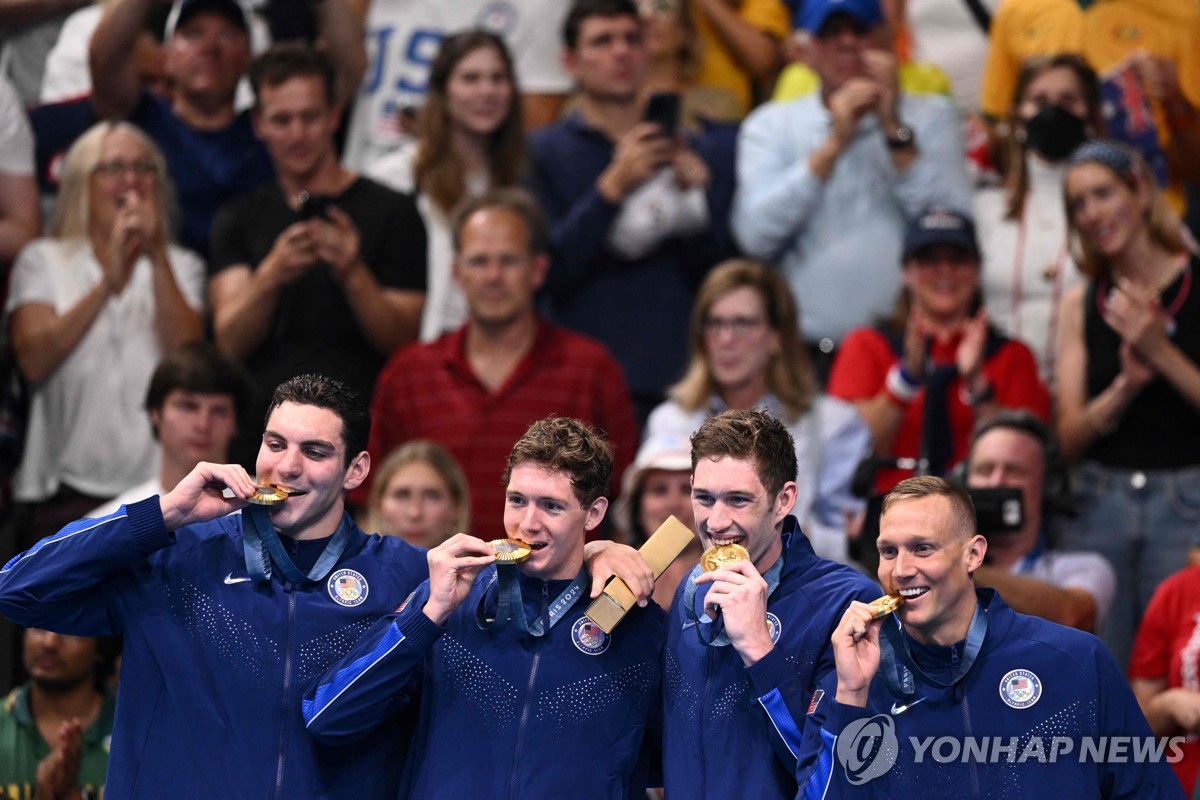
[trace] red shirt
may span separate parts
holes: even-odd
[[[888,371],[900,361],[884,334],[873,328],[860,328],[849,333],[839,348],[831,372],[828,385],[829,394],[853,402],[871,399],[883,389]],[[1015,340],[1007,340],[983,365],[982,372],[994,389],[994,401],[1004,408],[1028,410],[1044,420],[1049,420],[1050,396],[1039,377],[1035,358],[1027,346]],[[947,402],[953,445],[952,467],[966,456],[975,420],[975,412],[961,398],[962,379],[957,378],[950,384]],[[922,387],[912,402],[908,404],[890,450],[885,456],[918,458],[923,424],[925,391]],[[931,355],[935,364],[953,364],[961,336],[955,336],[945,341],[935,341]],[[884,469],[879,470],[875,487],[876,493],[886,493],[900,481],[912,475],[912,470]]]
[[[1134,645],[1129,668],[1129,679],[1164,679],[1168,689],[1180,687],[1200,692],[1200,567],[1190,567],[1175,574],[1163,582],[1156,591],[1143,617]],[[1172,765],[1189,796],[1200,775],[1200,743],[1195,736],[1189,736],[1182,748],[1184,759]]]
[[[465,356],[466,326],[431,343],[412,344],[394,354],[378,378],[372,404],[373,423],[369,449],[373,463],[379,464],[394,449],[410,439],[432,439],[447,447],[464,469],[471,495],[471,534],[486,540],[503,537],[504,487],[501,480],[511,448],[533,421],[551,415],[573,417],[589,423],[605,433],[614,446],[614,472],[610,497],[615,498],[623,471],[632,462],[637,450],[637,427],[622,370],[605,348],[594,340],[540,321],[533,346],[496,392],[485,387],[474,374]]]

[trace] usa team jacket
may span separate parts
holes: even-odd
[[[779,584],[768,598],[768,620],[776,648],[748,669],[732,646],[705,646],[697,634],[694,615],[684,608],[685,580],[677,593],[670,613],[664,674],[663,780],[669,797],[701,797],[794,798],[796,791],[796,763],[807,706],[819,679],[834,667],[829,638],[851,600],[872,601],[881,594],[875,583],[851,568],[818,557],[793,517],[787,518],[783,532],[784,564]]]
[[[320,741],[337,743],[380,735],[373,726],[400,707],[419,701],[420,713],[405,775],[405,797],[461,799],[554,798],[626,800],[647,725],[657,706],[665,613],[655,605],[633,609],[612,634],[605,634],[585,617],[586,593],[542,638],[520,632],[512,622],[481,628],[476,615],[494,616],[498,589],[494,565],[481,573],[465,601],[440,628],[421,612],[428,597],[428,581],[396,613],[384,618],[305,696],[304,711],[309,729]],[[529,619],[557,596],[545,583],[520,576]]]
[[[1181,786],[1164,757],[1172,753],[1166,740],[1155,740],[1127,683],[1106,647],[1094,636],[1035,617],[1015,613],[992,589],[977,589],[977,597],[986,610],[988,625],[982,647],[966,675],[949,687],[940,687],[914,675],[916,693],[905,700],[890,694],[880,673],[872,684],[867,709],[836,704],[836,674],[829,675],[805,727],[805,741],[798,767],[800,798],[987,798],[998,800],[1062,800],[1080,798],[1184,798]],[[944,676],[962,652],[961,644],[953,648],[922,648],[923,659]],[[1162,756],[1151,764],[1134,754],[1140,749],[1143,754],[1156,747]]]
[[[353,528],[347,548],[325,582],[297,587],[277,577],[259,584],[249,579],[243,550],[240,514],[167,532],[156,497],[126,506],[109,517],[74,522],[0,568],[0,613],[19,624],[84,636],[124,635],[123,661],[106,790],[107,797],[185,800],[192,798],[395,798],[404,739],[386,734],[352,748],[321,746],[304,729],[300,703],[304,688],[344,654],[378,617],[393,610],[428,574],[424,553],[393,537],[366,536],[345,516],[341,524]]]

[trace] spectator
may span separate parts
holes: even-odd
[[[140,408],[154,368],[164,354],[203,335],[204,266],[196,255],[172,243],[172,190],[161,153],[143,133],[128,123],[99,123],[80,138],[67,154],[63,170],[63,186],[51,237],[34,241],[22,252],[14,268],[7,305],[10,333],[20,371],[30,387],[29,420],[24,454],[14,479],[14,498],[25,505],[17,524],[19,550],[111,497],[153,476],[158,468],[157,448]]]
[[[818,556],[847,562],[847,519],[862,512],[864,503],[850,494],[850,484],[858,463],[871,452],[870,430],[851,404],[822,394],[800,337],[797,306],[785,280],[778,272],[756,262],[735,259],[719,265],[702,283],[692,314],[691,337],[692,359],[684,379],[671,389],[671,399],[652,412],[647,427],[649,437],[671,434],[686,438],[699,428],[704,419],[728,409],[764,409],[785,423],[794,441],[799,470],[794,512]]]
[[[690,446],[686,436],[652,434],[643,442],[631,467],[626,470],[621,497],[614,509],[618,527],[626,544],[639,549],[671,515],[692,531],[696,527],[691,502],[691,475]],[[663,609],[669,611],[678,586],[698,563],[702,550],[699,538],[694,538],[655,581],[653,599]]]
[[[456,217],[452,230],[455,248],[454,277],[468,299],[468,320],[460,329],[433,342],[411,345],[395,354],[380,375],[373,402],[372,453],[381,457],[409,439],[429,438],[445,446],[464,468],[470,489],[472,532],[483,538],[495,538],[502,529],[503,486],[497,479],[497,466],[533,419],[552,413],[569,414],[603,429],[615,446],[616,481],[635,454],[637,433],[621,369],[599,343],[544,322],[535,311],[534,296],[548,270],[544,219],[533,200],[521,190],[496,190],[468,201]]]
[[[372,485],[368,503],[369,523],[365,528],[386,535],[398,536],[416,547],[432,548],[439,545],[455,533],[470,531],[470,496],[465,475],[453,456],[438,443],[428,440],[415,439],[407,442],[395,450],[384,460]]]
[[[0,782],[8,797],[69,798],[101,797],[103,793],[116,700],[105,688],[116,653],[116,640],[69,636],[32,628],[24,630],[23,659],[30,681],[13,689],[0,706]]]
[[[1196,785],[1200,772],[1200,678],[1196,644],[1200,619],[1200,566],[1190,566],[1166,579],[1156,589],[1138,630],[1128,672],[1132,688],[1155,736],[1162,737],[1183,736],[1187,738],[1180,747],[1183,757],[1172,765],[1186,792]]]
[[[0,270],[6,270],[23,247],[41,232],[41,218],[34,178],[34,142],[28,118],[14,88],[7,80],[0,77]]]
[[[643,25],[632,0],[575,0],[564,24],[564,63],[580,89],[578,109],[562,121],[532,136],[532,182],[539,200],[550,219],[553,264],[544,292],[553,319],[602,341],[624,368],[640,420],[663,399],[664,388],[681,373],[686,359],[687,318],[699,280],[728,248],[724,234],[733,167],[717,136],[673,138],[660,124],[645,121],[641,96],[647,63]]]
[[[893,0],[891,16],[897,26],[899,39],[912,60],[937,65],[948,77],[960,109],[968,114],[975,115],[979,107],[979,94],[992,16],[1001,0]]]
[[[697,85],[730,93],[736,98],[739,110],[738,118],[744,117],[773,82],[782,62],[782,43],[790,31],[788,8],[781,0],[739,0],[735,3],[728,0],[691,0],[701,54],[697,76]],[[661,4],[664,0],[641,0]]]
[[[512,84],[522,86],[522,117],[528,129],[555,121],[571,87],[558,56],[557,31],[569,5],[561,0],[523,0],[519,3],[499,3],[489,0],[375,0],[368,5],[366,23],[370,64],[362,84],[348,131],[345,161],[351,169],[364,169],[412,139],[420,130],[415,124],[430,85],[431,67],[444,37],[470,28],[483,28],[503,37],[517,64]]]
[[[1083,279],[1067,247],[1067,224],[1061,196],[1066,157],[1082,141],[1104,134],[1100,88],[1095,74],[1078,55],[1065,54],[1032,58],[1023,66],[1007,117],[1002,163],[1004,187],[981,189],[973,200],[983,259],[983,292],[993,321],[1003,333],[1027,342],[1036,355],[1042,379],[1052,386],[1059,303],[1064,290]]]
[[[680,586],[668,623],[663,715],[663,778],[667,797],[748,797],[775,800],[796,797],[795,771],[799,732],[817,684],[833,666],[828,640],[841,611],[854,599],[870,601],[879,595],[874,583],[851,568],[818,557],[790,513],[797,494],[795,446],[784,424],[766,412],[731,410],[706,419],[692,437],[693,507],[698,533],[705,548],[736,543],[744,547],[749,557],[704,573],[698,566]]]
[[[1068,546],[1101,552],[1118,572],[1117,596],[1102,635],[1121,665],[1126,665],[1138,623],[1158,584],[1185,565],[1189,547],[1196,544],[1196,517],[1190,499],[1200,486],[1200,292],[1193,287],[1197,259],[1189,256],[1180,224],[1140,157],[1125,145],[1100,139],[1078,148],[1067,165],[1065,197],[1074,258],[1089,280],[1064,293],[1057,365],[1057,429],[1065,457],[1079,463],[1075,483],[1080,514],[1067,531]]]
[[[165,152],[172,177],[179,188],[182,214],[181,241],[207,256],[210,230],[217,211],[225,202],[266,182],[272,175],[271,164],[263,145],[256,139],[248,113],[235,111],[235,94],[250,57],[250,25],[247,11],[238,0],[177,0],[167,21],[165,69],[173,84],[171,98],[159,98],[146,91],[138,79],[135,44],[154,0],[118,0],[109,4],[91,40],[92,106],[101,118],[128,118],[147,131]],[[335,90],[339,98],[350,97],[361,78],[365,61],[359,17],[350,11],[346,0],[335,0],[317,7],[322,31],[336,65]]]
[[[585,535],[599,526],[607,509],[613,464],[610,444],[577,419],[549,418],[535,422],[514,444],[503,475],[505,535],[529,544],[532,553],[518,563],[501,563],[491,544],[461,533],[429,552],[429,578],[396,612],[380,619],[339,663],[329,669],[306,696],[305,715],[309,731],[322,743],[352,742],[373,729],[397,707],[420,705],[417,734],[404,779],[413,797],[455,800],[466,797],[570,797],[581,800],[635,796],[631,785],[649,718],[656,719],[666,617],[656,605],[631,609],[615,634],[606,633],[585,615],[588,573],[583,569]],[[470,759],[459,756],[465,739],[472,741]],[[588,758],[575,757],[586,743],[596,747]]]
[[[1023,512],[1021,529],[1009,532],[985,529],[981,520],[978,531],[989,540],[984,565],[975,572],[975,584],[996,588],[1014,610],[1089,632],[1099,629],[1110,608],[1116,587],[1116,574],[1104,558],[1095,552],[1059,550],[1054,546],[1058,520],[1054,518],[1055,506],[1065,502],[1066,479],[1065,466],[1057,462],[1053,441],[1045,423],[1026,411],[999,412],[977,426],[964,466],[965,482],[968,489],[1012,487],[1021,490]]]
[[[371,165],[366,174],[397,191],[415,194],[429,240],[427,295],[421,322],[420,339],[428,342],[459,327],[467,318],[466,300],[452,279],[453,250],[449,227],[454,212],[467,197],[480,195],[489,188],[515,185],[521,173],[524,154],[521,112],[511,56],[500,36],[477,28],[444,38],[432,67],[421,118],[424,135],[420,141],[408,143]]]
[[[31,0],[27,2],[8,3],[0,7],[0,24],[4,32],[3,42],[4,56],[1,77],[16,89],[22,106],[29,106],[38,102],[48,54],[58,38],[60,30],[68,16],[76,9],[88,4],[91,0]]]
[[[122,506],[157,494],[166,495],[200,462],[223,463],[228,462],[228,449],[240,422],[247,419],[249,382],[241,366],[207,342],[195,342],[176,349],[162,360],[151,377],[144,404],[154,436],[160,445],[159,468],[157,476],[123,492],[109,502],[91,511],[88,516],[96,518],[114,513]]]
[[[704,121],[733,122],[741,119],[746,113],[737,93],[727,88],[697,85],[697,78],[701,65],[703,45],[698,39],[694,15],[689,4],[681,0],[640,0],[638,7],[644,26],[648,64],[643,93],[647,97],[654,93],[672,93],[680,96],[680,123],[691,130]]]
[[[252,375],[254,414],[265,409],[275,384],[302,372],[316,371],[343,381],[368,396],[389,354],[416,337],[424,295],[426,236],[413,200],[356,174],[339,163],[333,139],[342,113],[335,100],[332,64],[319,52],[299,42],[274,46],[253,63],[250,74],[257,101],[254,124],[270,153],[279,179],[225,205],[214,225],[210,293],[216,344],[245,363]],[[244,434],[235,441],[234,460],[248,464],[254,451],[255,438]]]
[[[1078,52],[1102,77],[1112,136],[1137,145],[1144,155],[1153,159],[1160,181],[1170,180],[1170,197],[1176,209],[1183,209],[1182,180],[1200,181],[1200,117],[1195,110],[1200,103],[1200,5],[1190,0],[1163,0],[1151,4],[1137,0],[1113,0],[1090,4],[1079,0],[1005,0],[998,6],[991,30],[989,50],[981,90],[982,112],[999,120],[1011,100],[1016,77],[1023,62],[1030,56]]]
[[[884,494],[910,472],[912,468],[898,469],[894,459],[912,459],[921,474],[942,475],[966,456],[973,426],[1002,408],[1025,409],[1044,419],[1049,417],[1050,398],[1039,378],[1033,354],[1025,344],[1003,337],[989,324],[980,293],[980,256],[971,219],[955,210],[934,207],[920,214],[910,226],[903,246],[903,288],[892,316],[874,327],[855,330],[847,338],[834,363],[829,385],[830,393],[856,404],[871,429],[875,455],[891,462],[876,475],[875,492]]]
[[[806,298],[808,319],[804,330],[819,373],[825,374],[833,350],[847,332],[884,312],[901,282],[888,266],[899,260],[905,226],[922,208],[941,202],[965,209],[969,200],[959,119],[949,98],[897,91],[895,58],[888,52],[871,48],[875,30],[884,21],[878,0],[805,0],[802,26],[813,35],[811,65],[821,79],[821,93],[786,103],[770,103],[753,113],[743,125],[738,144],[738,188],[732,218],[733,232],[748,256],[779,263],[796,297]]]

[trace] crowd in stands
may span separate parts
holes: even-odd
[[[1118,659],[1155,734],[1192,736],[1178,775],[1190,793],[1200,771],[1200,589],[1200,410],[1200,234],[1183,223],[1200,217],[1200,5],[1194,0],[387,0],[33,0],[0,10],[0,259],[5,281],[0,391],[0,564],[71,521],[172,489],[198,462],[254,464],[274,387],[303,372],[333,376],[371,400],[370,476],[349,495],[365,528],[431,549],[464,530],[487,541],[503,535],[503,460],[532,422],[552,414],[588,421],[612,442],[611,510],[587,535],[640,545],[671,513],[691,527],[689,439],[706,419],[728,409],[765,409],[791,432],[798,466],[795,514],[819,556],[870,568],[881,495],[912,474],[955,475],[971,490],[1018,489],[1023,510],[1018,524],[993,532],[977,583],[996,587],[1012,608],[1096,633]],[[100,782],[97,726],[112,718],[99,643],[30,630],[23,635],[2,623],[0,687],[18,686],[0,710],[0,788]],[[654,598],[666,608],[700,552],[689,547]],[[36,651],[53,650],[70,676],[45,676]]]

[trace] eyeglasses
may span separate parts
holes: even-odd
[[[757,331],[766,325],[766,321],[760,317],[737,316],[728,318],[712,317],[706,317],[701,325],[704,335],[714,337],[726,330],[731,331],[735,338],[743,338]]]
[[[109,177],[114,177],[132,173],[138,177],[155,176],[158,172],[158,166],[152,161],[139,159],[131,162],[116,160],[101,162],[95,166],[94,173]]]

